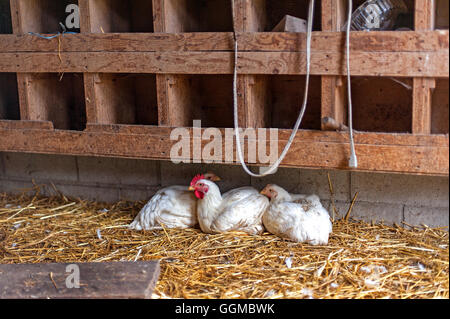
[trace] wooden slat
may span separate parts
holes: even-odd
[[[432,90],[436,87],[435,79],[415,78],[413,81],[413,91],[412,124],[412,132],[415,134],[431,134],[432,128],[431,129],[432,101]],[[435,14],[435,0],[415,0],[415,30],[420,31],[433,30],[434,28]]]
[[[0,120],[0,128],[5,130],[24,129],[36,129],[53,130],[53,123],[49,121],[33,121],[23,120],[19,121],[11,120]]]
[[[131,131],[103,130],[89,130],[85,132],[64,131],[28,130],[0,130],[0,151],[27,152],[89,156],[102,156],[149,159],[170,159],[170,149],[177,141],[170,141],[171,128],[147,127],[144,132]],[[449,172],[448,143],[448,135],[424,136],[417,136],[405,134],[390,134],[356,133],[355,140],[359,163],[358,170],[365,171],[435,175],[447,176]],[[305,131],[300,131],[295,138],[294,143],[282,166],[289,167],[343,169],[347,169],[348,149],[348,134],[335,132]],[[279,136],[278,146],[280,151],[284,146],[291,130],[281,130]],[[228,137],[230,143],[234,137]],[[210,141],[201,141],[204,145]],[[144,130],[141,126],[136,130]]]
[[[75,298],[90,299],[97,298],[108,299],[112,298],[131,299],[150,299],[158,278],[160,270],[159,261],[145,262],[119,262],[97,263],[79,263],[73,264],[63,263],[41,264],[12,264],[0,265],[0,299],[58,299]],[[75,282],[71,276],[79,274],[79,288],[69,286]],[[69,285],[66,284],[66,279]]]
[[[419,78],[415,78],[413,82],[413,97],[412,132],[415,134],[431,134],[432,129],[431,125],[432,105],[432,92],[436,85],[435,79]]]
[[[0,53],[0,71],[5,72],[58,72],[131,73],[184,74],[232,74],[234,54],[226,52],[193,52],[141,53],[91,52],[93,53],[63,53],[59,56],[51,53]],[[351,53],[351,61],[352,75],[357,76],[429,77],[449,77],[449,57],[446,51],[425,53]],[[305,74],[306,68],[305,64],[306,58],[305,53],[269,52],[240,52],[238,66],[240,74],[284,74],[288,75]],[[345,68],[342,64],[341,53],[316,52],[311,59],[311,75],[345,75]]]
[[[0,52],[4,53],[27,52],[94,52],[100,51],[111,52],[154,52],[177,51],[233,51],[233,33],[211,33],[207,32],[197,33],[159,33],[114,33],[110,34],[92,33],[69,34],[60,37],[60,41],[56,38],[49,40],[26,34],[0,35]],[[449,49],[449,31],[445,30],[427,31],[410,31],[351,32],[351,52],[431,52]],[[306,52],[306,36],[302,33],[273,33],[237,32],[240,51],[285,52]],[[312,51],[336,52],[342,52],[345,42],[345,32],[313,32],[312,39]]]

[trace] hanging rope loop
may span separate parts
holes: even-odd
[[[235,57],[234,65],[233,88],[234,119],[234,123],[236,140],[236,147],[239,160],[245,172],[253,177],[263,177],[275,173],[287,154],[299,129],[305,113],[308,99],[310,77],[311,59],[311,42],[314,14],[314,8],[315,0],[310,0],[308,18],[307,41],[307,56],[305,90],[303,104],[300,113],[287,143],[282,153],[276,162],[261,174],[256,174],[250,171],[245,162],[242,151],[238,119],[237,87],[237,73],[238,51],[238,43],[236,35],[236,31],[234,31],[234,37],[235,41],[234,50],[234,59]],[[232,0],[233,21],[234,19],[234,0]]]

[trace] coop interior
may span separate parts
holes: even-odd
[[[17,14],[21,24],[21,30],[23,33],[32,32],[44,34],[51,34],[64,31],[59,23],[65,24],[66,10],[67,6],[71,4],[78,4],[78,1],[74,0],[63,0],[59,1],[45,0],[36,0],[32,1],[26,0],[13,1],[18,9],[16,14]],[[70,31],[78,31],[76,30],[67,30]]]
[[[11,73],[0,73],[0,119],[7,120],[20,120],[20,112],[18,95],[17,84],[17,79],[15,74]]]
[[[99,124],[117,124],[140,125],[158,125],[158,120],[157,95],[156,88],[156,76],[151,74],[97,74],[94,80],[97,116]]]
[[[374,77],[364,77],[360,78],[356,77],[351,80],[354,124],[354,129],[359,131],[376,132],[407,133],[412,133],[412,79],[386,79]],[[370,117],[370,121],[366,120]]]
[[[233,156],[232,165],[195,163],[196,138],[189,136],[188,164],[182,167],[171,163],[171,150],[177,142],[170,133],[179,128],[189,133],[197,119],[203,128],[218,128],[220,132],[234,128],[234,103],[238,108],[238,123],[243,128],[276,128],[278,137],[257,142],[277,146],[280,152],[288,141],[304,102],[306,78],[304,32],[290,32],[286,16],[294,17],[294,23],[304,23],[308,15],[309,0],[235,0],[235,7],[227,0],[0,0],[0,300],[7,281],[1,272],[14,265],[26,267],[15,277],[19,283],[33,264],[49,264],[51,276],[42,277],[43,287],[28,283],[26,289],[5,296],[24,297],[45,293],[52,297],[76,297],[73,291],[53,289],[64,285],[64,276],[56,266],[65,263],[94,263],[88,267],[122,265],[121,272],[133,277],[148,262],[147,275],[138,284],[125,287],[123,275],[104,290],[82,286],[81,297],[124,297],[117,292],[123,290],[128,297],[155,298],[448,298],[448,197],[441,192],[448,186],[449,164],[449,90],[448,69],[449,29],[448,0],[403,0],[409,12],[399,15],[390,30],[352,33],[352,39],[364,40],[364,45],[351,45],[351,93],[353,134],[358,166],[350,167],[349,107],[343,26],[346,21],[346,1],[316,0],[312,41],[312,69],[304,118],[277,173],[263,179],[251,178],[240,168],[235,146],[224,145],[224,159]],[[334,225],[327,245],[318,246],[288,241],[268,232],[253,236],[236,233],[205,234],[200,228],[134,231],[127,228],[145,204],[163,186],[188,184],[193,176],[214,169],[223,180],[217,184],[224,189],[241,186],[260,188],[263,183],[289,184],[289,191],[310,190],[318,193]],[[72,4],[79,7],[80,29],[70,29],[76,34],[61,34]],[[233,30],[241,42],[238,62],[234,60]],[[237,101],[233,101],[233,74],[235,62],[238,70],[236,85]],[[354,11],[367,0],[353,0]],[[123,270],[125,263],[131,263],[128,273]],[[395,41],[399,47],[386,46]]]
[[[10,6],[9,1],[1,1],[0,4],[0,34],[8,34],[12,33],[12,27],[10,10]]]
[[[152,1],[140,0],[129,1],[119,0],[100,0],[96,1],[88,1],[90,18],[89,20],[90,26],[90,31],[94,33],[122,33],[137,32],[144,33],[153,32],[152,5]]]
[[[36,73],[27,75],[25,84],[28,104],[28,119],[36,121],[48,121],[52,122],[55,129],[62,130],[74,130],[81,131],[85,129],[86,125],[86,111],[84,95],[84,91],[83,74],[77,73],[66,73],[62,74],[52,73]]]
[[[249,80],[247,101],[248,108],[252,108],[254,115],[249,119],[253,121],[249,126],[254,127],[288,129],[293,128],[304,102],[305,80],[306,76],[273,75],[263,76],[254,76]],[[313,75],[310,79],[306,111],[302,122],[301,129],[310,130],[321,130],[321,78]]]

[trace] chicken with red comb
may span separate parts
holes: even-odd
[[[269,200],[255,189],[251,187],[243,187],[232,190],[222,195],[219,188],[214,182],[197,176],[193,179],[189,188],[195,195],[198,199],[197,208],[197,213],[200,227],[204,233],[219,233],[233,231],[244,232],[250,234],[260,234],[265,230],[262,221],[262,216],[269,204]]]
[[[129,226],[130,229],[139,230],[147,230],[162,229],[162,227],[171,228],[181,228],[181,229],[194,227],[198,224],[197,211],[197,199],[193,193],[185,186],[179,185],[174,185],[159,190],[148,202],[141,210],[134,220]],[[220,181],[219,177],[213,173],[198,174],[194,179],[203,179],[214,181]]]

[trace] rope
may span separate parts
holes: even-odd
[[[32,32],[28,32],[28,34],[32,35],[45,39],[50,40],[54,38],[58,37],[62,35],[63,37],[66,34],[79,34],[75,32],[59,32],[50,36],[45,36],[39,33]]]
[[[237,84],[237,72],[238,50],[238,41],[236,35],[236,31],[234,31],[234,59],[233,95],[234,113],[234,124],[237,146],[236,144],[239,160],[245,172],[253,177],[263,177],[275,173],[281,163],[284,159],[290,148],[301,124],[306,109],[308,97],[311,61],[311,41],[313,24],[314,14],[314,0],[310,0],[308,20],[307,39],[307,57],[305,91],[303,104],[299,115],[290,137],[281,155],[276,162],[261,174],[256,174],[250,171],[245,162],[242,152],[240,141],[239,125],[238,121]],[[233,21],[234,19],[234,0],[232,0]]]
[[[348,15],[346,33],[346,48],[347,52],[346,56],[347,68],[347,77],[348,99],[348,115],[349,129],[350,147],[350,151],[349,168],[358,168],[358,163],[356,155],[354,141],[353,132],[352,105],[351,82],[350,59],[350,31],[352,16],[352,0],[348,0]]]

